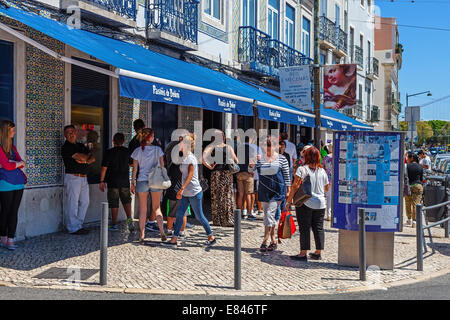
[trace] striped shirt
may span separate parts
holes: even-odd
[[[280,166],[286,186],[291,186],[290,165],[285,156],[279,154],[277,159],[271,162],[266,161],[265,157],[263,155],[257,163],[255,167],[259,169],[260,176],[270,176],[277,175]]]

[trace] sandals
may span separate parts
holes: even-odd
[[[263,243],[260,248],[259,251],[262,252],[267,252],[268,250],[268,249],[267,245]]]
[[[308,259],[306,255],[304,256],[294,255],[289,257],[293,260],[302,261],[308,262],[307,261]]]
[[[276,243],[272,243],[267,247],[267,251],[273,251],[277,249],[277,245]]]

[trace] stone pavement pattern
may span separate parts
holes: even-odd
[[[181,246],[174,248],[159,244],[159,239],[155,233],[148,233],[148,241],[156,241],[143,246],[137,243],[138,232],[129,233],[124,223],[118,232],[109,232],[108,265],[108,287],[113,288],[160,289],[172,291],[225,292],[233,292],[234,278],[233,228],[212,227],[217,239],[217,244],[210,248],[203,246],[206,237],[201,226],[197,225],[192,229],[187,229],[188,237]],[[358,268],[344,267],[337,265],[338,230],[329,227],[326,221],[325,248],[322,261],[311,261],[307,263],[291,260],[288,256],[299,253],[299,236],[297,231],[292,239],[284,240],[277,250],[267,255],[261,255],[258,249],[261,243],[264,227],[261,220],[253,221],[244,220],[242,224],[242,290],[250,292],[277,292],[323,290],[338,291],[361,286]],[[10,282],[18,286],[44,286],[67,285],[67,268],[75,266],[81,269],[81,287],[99,287],[99,228],[91,228],[91,233],[86,236],[75,236],[62,233],[52,234],[29,239],[19,243],[20,248],[14,253],[0,248],[0,281]],[[387,284],[402,280],[412,279],[450,268],[450,240],[443,238],[443,228],[433,228],[435,254],[431,252],[431,247],[425,255],[424,272],[416,271],[416,249],[415,228],[405,227],[404,232],[395,234],[395,269],[391,271],[382,271],[378,278],[382,283]],[[314,248],[314,241],[312,236],[311,247]]]

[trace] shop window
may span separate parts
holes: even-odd
[[[160,146],[164,149],[171,140],[172,132],[178,128],[178,106],[171,104],[156,102],[152,102],[152,128],[155,133],[155,138]]]
[[[6,119],[14,121],[14,48],[12,43],[3,41],[0,41],[0,107],[0,119]]]
[[[78,131],[78,142],[85,144],[94,154],[96,161],[90,165],[88,172],[88,182],[91,184],[96,184],[100,182],[101,163],[104,151],[109,147],[109,77],[91,70],[72,65],[72,92],[71,121]],[[83,61],[103,68],[108,69],[108,66],[101,64],[83,60]]]

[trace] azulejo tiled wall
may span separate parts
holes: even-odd
[[[182,106],[181,109],[181,128],[186,129],[191,132],[194,132],[194,121],[200,121],[201,119],[202,109],[199,108]]]
[[[148,111],[148,103],[145,101],[129,98],[124,97],[120,97],[119,103],[118,116],[118,131],[125,135],[126,146],[132,138],[135,133],[133,129],[133,121],[139,118],[143,120],[149,126]]]
[[[28,186],[57,185],[62,184],[62,178],[63,166],[60,151],[63,138],[62,129],[64,118],[64,64],[39,50],[27,44],[25,53],[26,65],[26,92],[25,121],[26,125],[25,136],[26,153],[24,156],[27,164],[26,171],[28,179]],[[60,54],[64,54],[64,44],[22,24],[4,17],[0,17],[0,21],[5,22],[13,27],[17,27],[25,31],[25,35],[43,45]]]

